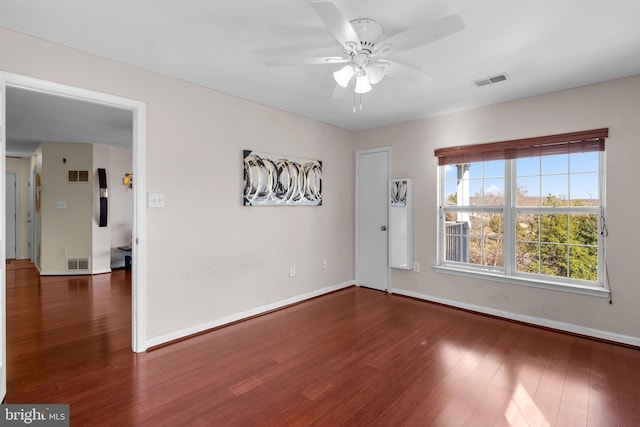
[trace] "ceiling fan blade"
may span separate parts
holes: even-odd
[[[332,94],[331,99],[341,99],[347,97],[350,93],[354,92],[348,88],[349,87],[345,88],[337,84],[336,84]]]
[[[424,25],[413,27],[407,30],[397,34],[385,40],[383,44],[387,44],[392,46],[394,53],[410,49],[430,43],[448,36],[460,31],[465,28],[462,18],[458,15],[454,14],[433,21]]]
[[[352,77],[346,87],[343,87],[338,84],[336,84],[331,97],[333,99],[343,99],[354,94],[355,84],[356,79]]]
[[[425,85],[433,81],[433,77],[413,67],[393,61],[386,61],[389,65],[386,70],[386,75],[403,83],[411,85]]]
[[[341,12],[332,2],[324,0],[314,0],[311,3],[318,15],[325,24],[332,35],[341,43],[343,47],[349,51],[353,51],[355,46],[359,45],[360,41],[358,36],[349,21],[345,18]]]
[[[279,59],[265,61],[264,64],[268,67],[284,67],[288,66],[309,65],[334,64],[345,63],[350,61],[352,59],[349,57],[310,57],[306,58],[301,58]]]

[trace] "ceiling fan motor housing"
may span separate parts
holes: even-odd
[[[354,55],[358,53],[362,50],[368,51],[369,55],[372,52],[375,45],[380,39],[383,33],[383,28],[376,20],[362,18],[350,21],[350,23],[360,39],[360,46],[357,46],[357,52],[348,54]]]

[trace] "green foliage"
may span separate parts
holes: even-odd
[[[516,226],[516,231],[519,242],[517,246],[517,265],[518,271],[543,274],[558,277],[568,277],[574,279],[597,281],[598,249],[598,219],[596,214],[545,214],[543,215],[524,215],[519,217]],[[561,206],[561,200],[549,194],[544,201],[543,206]]]
[[[547,213],[545,214],[518,214],[516,220],[516,267],[518,271],[557,277],[593,281],[598,281],[598,214],[561,214]],[[485,214],[471,214],[469,234],[469,263],[490,266],[504,266],[503,218],[501,214]],[[568,202],[550,194],[543,199],[542,207],[566,207]],[[572,201],[572,206],[585,206],[584,201]],[[451,194],[447,199],[455,204],[457,199],[455,194]],[[447,221],[455,221],[454,214],[448,214]],[[518,192],[524,194],[526,189],[518,188]]]

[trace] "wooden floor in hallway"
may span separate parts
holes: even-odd
[[[130,273],[120,269],[106,275],[41,277],[29,266],[7,270],[7,357],[8,391],[5,403],[70,403],[72,426],[376,426],[640,426],[640,350],[572,336],[354,286],[291,307],[140,354],[131,353],[131,300]]]

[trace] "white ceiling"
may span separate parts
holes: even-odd
[[[123,110],[92,103],[21,89],[9,87],[6,92],[7,111],[6,152],[9,157],[29,157],[41,142],[51,142],[96,143],[132,149],[133,117],[131,111]]]
[[[335,85],[331,74],[342,65],[325,65],[270,68],[263,65],[265,60],[314,56],[341,56],[341,47],[328,31],[308,0],[181,1],[161,0],[56,0],[0,0],[0,26],[160,73],[350,130],[361,130],[623,77],[640,73],[640,0],[393,0],[333,0],[347,19],[370,18],[381,23],[388,36],[412,27],[429,25],[430,21],[454,13],[461,16],[465,24],[464,30],[434,43],[405,52],[396,58],[432,76],[435,80],[423,86],[414,86],[387,77],[362,98],[364,110],[352,114],[353,98],[330,99]],[[479,88],[470,82],[505,72],[510,80]]]

